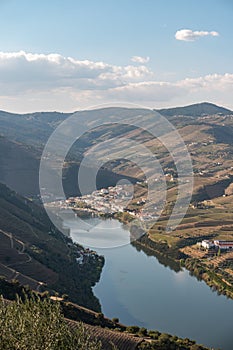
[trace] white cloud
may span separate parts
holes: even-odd
[[[130,83],[124,86],[113,88],[115,89],[109,89],[108,93],[108,97],[111,97],[111,99],[116,98],[120,100],[139,101],[149,102],[150,101],[159,102],[164,101],[168,101],[178,96],[185,94],[186,87],[180,86],[176,83],[165,82],[153,81],[146,81],[148,82]]]
[[[172,82],[166,81],[157,81],[153,80],[137,82],[132,82],[104,90],[100,92],[92,91],[92,93],[88,92],[88,95],[94,97],[95,93],[100,98],[115,100],[113,99],[136,101],[154,102],[165,101],[169,102],[179,97],[184,99],[188,96],[200,95],[203,94],[208,100],[211,99],[211,94],[216,93],[223,94],[226,92],[231,92],[233,88],[233,74],[225,73],[227,74],[213,74],[195,78],[188,78]],[[86,91],[84,96],[87,96]]]
[[[137,56],[133,56],[131,59],[132,62],[143,64],[148,63],[150,59],[150,57],[146,56],[148,57]]]
[[[178,30],[175,35],[175,37],[177,40],[184,41],[194,41],[200,38],[201,37],[208,36],[212,36],[214,37],[219,36],[219,33],[215,31],[193,31],[189,29],[181,29],[183,30]]]
[[[152,81],[130,82],[130,83],[103,90],[93,91],[95,90],[73,92],[73,98],[77,100],[77,103],[83,102],[83,105],[88,108],[88,104],[93,105],[109,102],[130,102],[154,108],[166,107],[178,105],[182,105],[194,103],[202,101],[207,101],[222,105],[233,109],[232,99],[233,81],[233,74],[226,74],[222,75],[218,74],[214,74],[195,78],[188,78],[174,82],[164,81]]]
[[[22,51],[14,53],[6,53],[0,52],[0,109],[19,112],[25,112],[39,110],[51,110],[72,111],[103,103],[124,101],[142,104],[154,108],[191,103],[205,100],[215,103],[220,103],[232,109],[233,74],[214,74],[193,78],[188,78],[175,81],[168,78],[164,81],[159,81],[151,70],[142,64],[135,66],[131,65],[121,66],[113,65],[103,62],[96,62],[85,60],[80,60],[55,54],[48,55],[27,53]]]
[[[151,78],[153,74],[147,67],[140,65],[136,67],[131,65],[127,66],[118,66],[112,65],[102,62],[95,62],[87,60],[77,60],[71,57],[66,57],[56,54],[34,54],[22,51],[10,53],[0,52],[0,94],[4,94],[10,91],[14,94],[20,92],[30,90],[43,90],[47,88],[61,88],[72,87],[75,89],[105,89],[124,84],[130,81],[134,81]]]

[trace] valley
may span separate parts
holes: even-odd
[[[72,113],[35,113],[22,115],[10,114],[0,111],[1,134],[0,141],[0,182],[0,201],[1,205],[0,216],[0,273],[9,283],[14,279],[40,293],[48,291],[53,295],[68,294],[69,301],[102,313],[100,302],[92,289],[101,278],[105,264],[104,253],[88,246],[88,233],[86,229],[75,243],[70,239],[69,224],[64,227],[63,223],[65,210],[70,209],[73,215],[83,220],[101,219],[103,223],[111,218],[116,219],[126,225],[125,231],[113,243],[112,247],[131,243],[132,249],[152,257],[156,256],[159,262],[170,268],[176,274],[184,269],[190,273],[193,278],[206,283],[212,290],[233,299],[233,277],[232,253],[227,251],[214,251],[201,249],[197,243],[206,240],[233,241],[233,212],[232,199],[233,167],[232,163],[233,145],[233,111],[207,103],[157,111],[142,109],[108,108],[90,111],[80,111],[75,114],[77,121],[88,129],[72,146],[63,163],[57,147],[51,157],[46,173],[55,185],[60,173],[60,164],[62,164],[62,180],[65,198],[57,201],[54,186],[46,188],[40,194],[39,177],[40,160],[44,146],[55,129],[70,117]],[[159,111],[178,131],[191,158],[193,170],[192,177],[180,177],[176,162],[161,140],[153,137],[149,130],[156,120]],[[152,158],[145,161],[141,157],[139,162],[124,158],[124,148],[130,150],[128,139],[151,151]],[[90,191],[88,187],[79,189],[78,172],[82,166],[87,184],[95,176],[98,165],[95,191]],[[140,120],[146,123],[147,130],[136,129],[132,124],[116,124],[123,114],[129,120]],[[188,202],[188,193],[184,189],[190,188],[193,180],[191,200],[187,207],[182,203],[178,211],[171,217],[181,188],[181,203]],[[56,209],[54,215],[56,225],[52,224],[41,204],[46,196],[46,211]],[[109,153],[108,142],[119,137],[122,142]],[[161,168],[153,171],[154,160],[159,162]],[[110,122],[98,125],[102,118]],[[66,231],[66,236],[59,232],[59,228]],[[82,161],[87,157],[89,161],[83,165]],[[106,230],[103,243],[108,238]],[[178,145],[174,152],[181,151]],[[182,220],[176,224],[182,213]],[[176,332],[172,328],[168,333]],[[164,199],[164,188],[167,194]],[[92,234],[92,244],[95,238]],[[129,236],[125,233],[129,230]]]

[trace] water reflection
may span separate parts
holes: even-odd
[[[212,291],[203,281],[199,281],[186,270],[181,271],[178,265],[161,255],[155,253],[134,243],[122,247],[111,249],[97,249],[98,253],[105,256],[105,264],[100,281],[94,288],[94,292],[101,302],[103,313],[110,318],[118,317],[122,323],[143,326],[149,329],[156,329],[160,331],[194,339],[199,343],[226,350],[231,350],[233,342],[232,328],[233,314],[233,301]],[[103,230],[112,225],[117,228],[119,236],[127,235],[127,231],[116,220],[101,221],[100,226]],[[79,243],[81,235],[75,223],[69,222],[72,238]],[[100,232],[96,231],[96,240]]]

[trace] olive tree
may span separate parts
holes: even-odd
[[[85,326],[81,323],[75,323],[75,327],[71,327],[64,318],[61,311],[59,302],[53,302],[48,298],[41,300],[40,298],[32,297],[30,298],[26,297],[24,302],[19,298],[13,302],[7,302],[0,298],[0,350],[63,350],[67,349],[71,350],[75,349],[86,350],[101,350],[101,343],[96,341],[91,340],[90,336],[86,331]]]

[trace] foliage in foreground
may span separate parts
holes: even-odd
[[[15,302],[7,303],[1,297],[0,302],[0,350],[63,350],[67,349],[94,350],[101,350],[101,343],[91,340],[82,323],[78,324],[77,328],[71,329],[62,314],[59,303],[53,302],[49,299],[40,300],[34,297],[30,299],[26,297],[24,302],[18,298]]]
[[[187,338],[183,339],[166,333],[161,333],[158,331],[148,330],[143,327],[141,328],[137,326],[128,326],[126,329],[127,332],[135,334],[142,337],[148,338],[137,346],[139,350],[207,350],[209,349],[201,345],[196,344],[196,342]],[[150,338],[150,341],[147,340]]]
[[[139,345],[138,349],[143,350],[207,350],[209,349],[201,345],[195,344],[195,341],[193,341],[187,338],[183,339],[176,336],[173,336],[166,333],[161,333],[157,331],[149,331],[148,336],[153,340],[150,342],[143,342]]]

